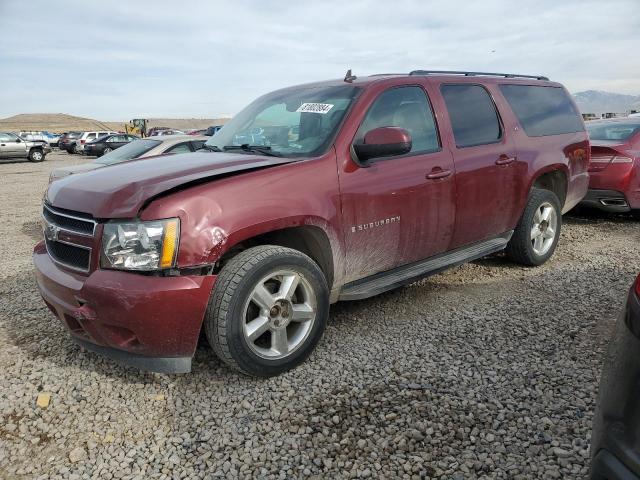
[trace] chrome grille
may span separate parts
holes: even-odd
[[[96,222],[89,218],[80,214],[73,213],[56,209],[55,210],[45,204],[43,208],[43,217],[48,223],[70,232],[89,236],[93,236],[96,224]]]
[[[91,263],[92,242],[85,237],[93,237],[97,223],[84,214],[53,208],[45,204],[43,208],[43,230],[47,252],[53,261],[66,267],[78,271],[89,272]]]

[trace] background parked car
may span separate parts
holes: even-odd
[[[20,131],[18,135],[22,138],[29,141],[43,141],[47,142],[50,146],[57,146],[59,141],[60,135],[51,133],[47,131]]]
[[[73,166],[54,169],[50,175],[50,182],[72,174],[85,172],[113,164],[120,163],[136,159],[141,159],[164,154],[183,153],[195,151],[201,149],[208,137],[204,136],[196,136],[198,137],[183,135],[185,136],[158,136],[151,138],[138,139],[102,156],[92,162]]]
[[[148,136],[152,137],[156,136],[175,135],[185,135],[185,132],[175,129],[164,129],[160,130],[156,130]]]
[[[127,134],[116,134],[114,135],[109,135],[103,136],[85,144],[83,153],[87,155],[94,155],[99,157],[125,145],[140,138],[136,136]]]
[[[15,134],[7,132],[0,132],[0,158],[4,159],[11,158],[27,158],[33,162],[39,162],[44,160],[47,154],[51,152],[51,148],[47,142],[43,140],[27,140]]]
[[[591,479],[596,480],[605,480],[640,479],[640,296],[640,275],[629,293],[627,305],[618,322],[605,359],[594,420],[591,446],[592,464]]]
[[[59,140],[61,136],[61,134],[51,133],[46,131],[42,133],[47,136],[49,145],[53,147],[57,147],[59,143]]]
[[[109,131],[91,131],[89,132],[83,132],[83,133],[76,142],[75,151],[71,151],[70,153],[84,153],[84,148],[85,144],[97,139],[109,135],[116,134],[119,132]]]
[[[192,129],[194,130],[189,130],[185,133],[188,135],[203,135],[206,133],[207,129]]]
[[[208,136],[212,136],[219,131],[222,127],[222,125],[216,125],[208,127],[204,133],[204,135]]]
[[[66,151],[71,154],[72,147],[81,136],[83,132],[77,131],[72,131],[63,134],[60,138],[58,144],[58,149]]]
[[[640,117],[587,122],[586,126],[591,142],[591,155],[589,191],[583,201],[582,205],[613,212],[627,212],[631,210],[640,210]]]
[[[146,133],[147,136],[155,136],[158,134],[155,132],[166,130],[170,130],[170,128],[168,127],[151,127]]]

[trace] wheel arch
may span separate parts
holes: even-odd
[[[559,164],[557,165],[551,165],[537,172],[533,178],[529,187],[529,193],[533,188],[537,188],[551,191],[557,196],[560,203],[561,209],[564,207],[567,196],[569,180],[569,173],[566,165]]]
[[[302,224],[286,226],[274,227],[264,226],[258,229],[252,229],[251,235],[245,231],[229,236],[216,262],[216,270],[220,269],[232,258],[239,253],[249,248],[261,245],[274,245],[291,248],[305,254],[318,264],[325,276],[330,291],[336,280],[336,258],[338,246],[328,230],[316,224]]]

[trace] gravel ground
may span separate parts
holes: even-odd
[[[177,376],[147,374],[118,366],[76,346],[38,297],[30,261],[31,247],[40,236],[38,223],[41,200],[50,168],[84,161],[66,154],[51,154],[43,164],[12,163],[0,164],[0,198],[3,204],[0,259],[0,478],[202,478],[235,477],[289,478],[307,476],[338,478],[356,477],[413,478],[584,478],[587,473],[590,430],[603,348],[631,281],[640,268],[639,221],[599,215],[567,217],[557,255],[543,267],[528,270],[511,264],[498,255],[447,272],[379,297],[333,306],[328,329],[317,350],[304,365],[278,378],[258,380],[237,375],[222,365],[205,345],[198,349],[192,374]]]

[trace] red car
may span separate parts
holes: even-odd
[[[640,210],[640,118],[634,117],[588,122],[586,126],[591,140],[591,152],[590,181],[589,190],[582,204],[588,206],[611,212],[628,212],[632,210]]]
[[[592,459],[591,480],[640,480],[640,308],[640,275],[629,293],[627,305],[619,319],[605,359],[594,418],[591,445],[591,453]]]
[[[272,376],[298,365],[311,353],[325,329],[330,303],[368,297],[503,249],[513,261],[530,266],[541,265],[553,255],[561,231],[562,215],[582,199],[588,188],[589,141],[580,114],[564,87],[545,78],[493,73],[413,71],[409,74],[355,77],[288,88],[265,95],[247,106],[197,152],[119,164],[57,180],[49,185],[43,209],[45,239],[35,247],[33,257],[38,285],[45,302],[80,344],[122,362],[155,371],[188,372],[201,329],[219,357],[234,368],[251,375]]]

